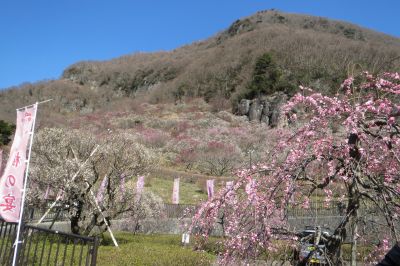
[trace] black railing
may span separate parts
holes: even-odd
[[[22,243],[20,244],[17,259],[17,265],[80,265],[92,266],[96,265],[98,242],[97,238],[88,237],[51,230],[28,225],[22,225],[21,234]],[[0,265],[8,266],[12,264],[15,242],[17,228],[17,224],[0,221]]]
[[[47,212],[48,208],[39,208],[31,206],[28,206],[25,211],[24,220],[28,222],[35,222],[39,221],[46,212]],[[68,216],[65,209],[60,207],[55,207],[47,214],[43,221],[44,222],[60,221],[64,221],[68,220]]]
[[[12,260],[13,256],[13,250],[14,252],[13,245],[14,245],[17,228],[17,224],[15,223],[7,223],[3,221],[0,220],[0,252],[0,265],[11,265]]]
[[[188,204],[169,204],[165,203],[164,206],[164,213],[167,219],[168,218],[180,218],[185,217],[190,218],[195,212],[198,207],[199,206]]]

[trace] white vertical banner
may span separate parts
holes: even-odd
[[[172,203],[175,204],[179,204],[179,185],[180,179],[179,177],[174,179],[173,189],[172,198]]]
[[[228,181],[227,180],[226,185],[227,190],[231,190],[233,187],[233,181]]]
[[[33,133],[33,127],[36,115],[37,103],[36,105],[21,109],[17,109],[17,124],[14,139],[11,148],[9,158],[0,181],[0,217],[8,222],[18,222],[20,216],[21,206],[23,203],[23,195],[24,183],[26,178],[25,171],[27,167],[27,163],[29,159],[27,151],[29,142]]]
[[[139,202],[141,198],[142,193],[144,188],[144,178],[146,177],[142,176],[139,176],[137,180],[136,187],[136,202]]]
[[[211,199],[214,195],[214,179],[210,180],[207,180],[206,185],[207,185],[207,189],[208,199]]]

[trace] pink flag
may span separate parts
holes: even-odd
[[[144,184],[144,176],[139,176],[137,181],[136,188],[136,202],[138,202],[140,200],[142,192],[143,192]]]
[[[3,162],[2,156],[3,152],[4,151],[0,150],[0,176],[2,172],[2,160]]]
[[[48,200],[49,199],[50,185],[48,185],[43,199],[46,200]]]
[[[96,201],[98,202],[102,202],[104,197],[104,193],[105,189],[108,184],[108,179],[107,175],[105,175],[100,186],[96,196]]]
[[[179,183],[180,179],[179,178],[175,178],[174,181],[173,190],[172,199],[172,203],[175,204],[179,204]]]
[[[28,145],[32,132],[32,128],[35,118],[36,110],[36,105],[29,108],[21,109],[17,110],[17,126],[12,146],[10,151],[10,155],[3,174],[0,180],[0,214],[1,218],[8,222],[18,222],[20,213],[23,184],[24,184],[24,175],[26,167]]]
[[[214,193],[214,180],[207,180],[206,185],[207,183],[207,187],[208,199],[211,199],[213,197]]]
[[[125,174],[121,174],[120,177],[120,187],[121,197],[123,198],[125,195]]]

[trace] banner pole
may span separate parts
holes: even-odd
[[[29,105],[19,108],[15,109],[18,111],[19,110],[23,110],[25,109],[33,106],[36,105],[38,106],[40,104],[46,103],[53,100],[54,99],[49,99],[44,101],[38,102],[37,102],[34,104]]]
[[[13,257],[13,261],[12,265],[15,266],[17,261],[17,255],[19,244],[23,242],[21,240],[20,242],[20,237],[22,221],[23,218],[24,206],[26,194],[27,180],[29,171],[29,167],[30,163],[32,146],[33,142],[33,138],[35,130],[36,118],[38,106],[38,102],[36,102],[34,106],[35,106],[35,110],[34,119],[32,124],[29,148],[28,153],[28,158],[26,161],[26,167],[24,179],[24,185],[22,190],[22,194],[21,205],[18,224],[17,230],[17,234],[14,245],[15,245],[14,253]]]

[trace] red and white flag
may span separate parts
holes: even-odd
[[[214,193],[214,180],[207,180],[206,185],[207,183],[207,189],[208,199],[211,199],[213,197]]]
[[[172,199],[172,203],[175,204],[179,204],[179,183],[180,179],[179,178],[175,178],[174,181],[173,190]]]
[[[37,105],[31,107],[17,110],[17,123],[16,130],[12,146],[10,151],[10,155],[3,174],[0,180],[0,217],[8,222],[19,222],[19,217],[21,205],[22,191],[24,183],[25,170],[27,165],[27,150],[32,131],[35,118]]]

